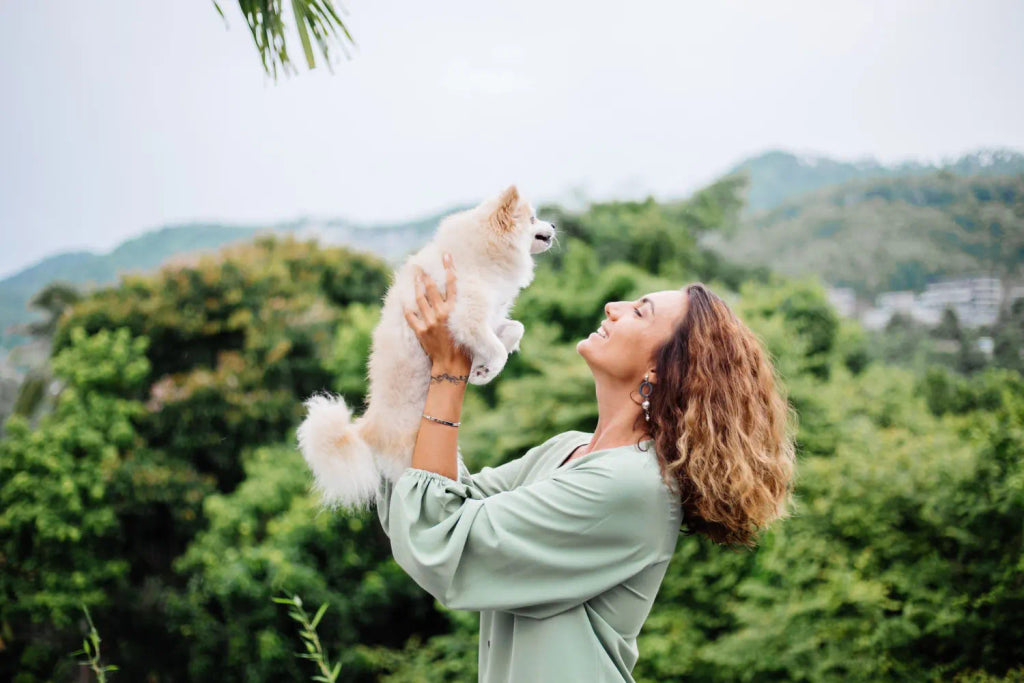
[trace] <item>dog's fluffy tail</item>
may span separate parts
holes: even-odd
[[[315,393],[304,402],[308,412],[297,432],[298,446],[314,475],[314,489],[320,492],[323,504],[331,508],[342,507],[352,510],[368,509],[375,500],[380,481],[380,474],[371,449],[359,434],[358,425],[351,420],[351,412],[341,396]]]

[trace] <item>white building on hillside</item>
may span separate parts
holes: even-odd
[[[862,324],[869,329],[880,329],[886,326],[893,315],[899,313],[905,315],[922,324],[933,325],[940,321],[941,311],[937,314],[931,309],[923,305],[918,294],[911,290],[902,290],[900,291],[884,292],[877,297],[874,307],[864,312],[861,318]]]
[[[1005,291],[1000,278],[984,277],[948,279],[928,284],[925,290],[919,294],[911,290],[884,292],[877,297],[874,307],[863,312],[860,316],[861,323],[868,329],[882,329],[895,313],[902,313],[923,324],[934,325],[939,322],[946,307],[954,310],[961,325],[970,328],[993,324],[997,319],[1004,294],[1012,301],[1012,295],[1019,289],[1019,296],[1024,296],[1024,286]]]
[[[947,306],[955,311],[961,324],[966,327],[974,327],[993,324],[997,318],[1003,295],[1002,283],[999,278],[985,277],[949,279],[929,284],[920,296],[921,304],[939,317]]]

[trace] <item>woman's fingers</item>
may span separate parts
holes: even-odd
[[[432,278],[428,275],[424,273],[423,276],[423,280],[426,292],[426,298],[434,310],[439,313],[443,311],[444,300]]]
[[[418,266],[415,267],[416,276],[415,281],[416,300],[420,311],[419,317],[426,326],[435,325],[438,320],[446,319],[454,305],[454,298],[456,291],[456,277],[452,257],[448,254],[444,260],[446,279],[445,285],[446,293],[442,296],[433,279]]]
[[[419,275],[415,282],[416,300],[420,312],[420,316],[427,325],[432,325],[435,321],[435,313],[433,307],[427,298],[425,293],[423,284]]]
[[[445,300],[448,304],[450,311],[453,306],[456,293],[456,275],[452,257],[449,253],[445,267],[446,275],[446,295]]]
[[[417,334],[421,332],[423,328],[422,321],[416,313],[408,309],[403,309],[404,316],[410,327]]]

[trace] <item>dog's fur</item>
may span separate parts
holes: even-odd
[[[368,506],[375,501],[381,475],[395,482],[409,465],[429,386],[431,362],[404,317],[404,309],[419,311],[415,298],[415,264],[423,268],[444,295],[446,277],[442,260],[444,251],[452,254],[457,275],[457,293],[448,321],[453,340],[472,355],[469,383],[484,385],[503,370],[509,353],[517,350],[524,331],[522,323],[506,318],[519,291],[533,281],[533,255],[548,250],[554,239],[554,226],[536,219],[531,205],[521,199],[515,186],[511,186],[498,197],[443,219],[434,238],[400,267],[384,299],[380,321],[374,331],[368,369],[369,388],[366,413],[354,420],[342,397],[316,393],[304,402],[309,412],[297,432],[298,446],[315,476],[315,488],[321,492],[324,505],[354,509]]]

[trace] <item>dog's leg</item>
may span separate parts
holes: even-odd
[[[521,322],[510,319],[506,319],[497,327],[496,334],[506,350],[509,354],[519,350],[519,343],[523,336],[525,330],[524,326]]]
[[[478,335],[473,346],[474,350],[473,361],[468,382],[477,385],[486,384],[502,370],[507,362],[508,352],[502,342],[492,330],[485,328],[482,334]]]
[[[472,354],[472,364],[468,381],[473,384],[479,385],[486,384],[502,370],[507,362],[508,352],[505,345],[488,323],[491,306],[486,296],[484,287],[472,281],[461,283],[455,307],[449,317],[449,327],[456,342],[469,349]]]

